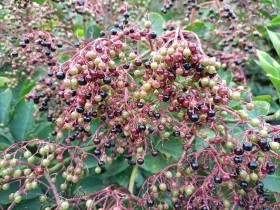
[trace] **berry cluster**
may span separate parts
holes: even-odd
[[[233,73],[234,81],[246,84],[245,72],[244,68],[248,64],[247,62],[255,53],[255,48],[263,45],[262,35],[258,30],[268,21],[269,17],[259,15],[258,11],[265,9],[270,10],[272,16],[274,13],[274,9],[264,5],[259,4],[255,1],[233,1],[235,2],[227,1],[203,1],[192,0],[188,1],[168,1],[161,10],[165,14],[173,8],[183,12],[176,12],[182,20],[181,22],[175,22],[173,19],[168,22],[164,28],[166,30],[174,30],[178,24],[191,26],[196,24],[197,21],[204,22],[208,25],[204,27],[207,33],[201,33],[200,38],[205,40],[204,48],[207,53],[220,59],[224,66],[231,69]],[[185,14],[185,19],[180,15]],[[184,8],[185,13],[183,11]]]

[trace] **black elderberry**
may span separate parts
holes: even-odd
[[[193,162],[192,164],[191,162],[191,168],[194,170],[198,170],[199,168],[199,164],[197,162]]]
[[[138,158],[137,161],[138,165],[140,165],[144,164],[144,159],[142,158]]]
[[[151,39],[155,39],[157,36],[156,32],[152,31],[148,33],[149,38]]]
[[[193,122],[195,122],[199,121],[199,117],[198,114],[195,113],[190,116],[190,120]]]
[[[144,124],[140,124],[138,127],[138,130],[141,132],[146,130],[146,126]]]
[[[56,74],[56,78],[60,80],[62,80],[66,77],[65,76],[64,72],[58,71]]]
[[[80,77],[78,80],[78,84],[83,86],[84,85],[88,84],[87,83],[86,79],[84,77]]]
[[[84,107],[82,106],[78,106],[76,109],[77,112],[79,113],[83,113],[84,111]]]
[[[186,70],[190,70],[192,66],[191,63],[185,63],[184,65],[183,63],[183,68]]]
[[[241,181],[240,183],[240,187],[244,189],[248,188],[249,186],[248,182],[244,181]]]
[[[169,101],[170,97],[168,94],[164,94],[163,99],[164,103],[165,102]]]
[[[105,162],[103,161],[98,161],[98,166],[101,167],[105,167]]]
[[[253,144],[250,142],[245,142],[243,145],[243,149],[246,151],[251,151],[253,147]]]
[[[210,109],[207,113],[207,116],[210,117],[214,117],[216,112],[215,111],[213,108],[211,111]]]
[[[238,164],[241,163],[242,163],[242,157],[238,156],[235,156],[234,159],[234,163]]]
[[[255,162],[249,162],[248,165],[247,165],[250,170],[254,170],[258,168],[258,164]]]
[[[215,176],[214,178],[214,182],[218,184],[222,183],[222,177],[220,176]]]
[[[93,153],[95,154],[93,155],[100,156],[101,155],[101,151],[99,149],[95,149]]]
[[[105,36],[105,31],[101,30],[100,33],[101,38],[102,37]]]
[[[110,84],[111,82],[111,78],[106,76],[106,77],[103,78],[103,82],[106,84]]]
[[[275,135],[273,139],[275,140],[273,141],[280,143],[280,134],[276,134],[278,135]]]
[[[198,72],[202,72],[204,69],[204,68],[200,63],[196,68],[196,69]]]
[[[180,131],[174,131],[173,134],[173,136],[178,137],[180,136]]]
[[[234,149],[234,153],[237,155],[243,155],[244,153],[244,152],[243,148],[239,147],[237,147]]]
[[[150,199],[147,199],[147,203],[148,207],[152,207],[154,204],[154,200]]]

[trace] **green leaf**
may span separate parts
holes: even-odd
[[[101,175],[98,175],[91,171],[91,175],[85,178],[80,181],[75,185],[73,186],[77,187],[74,189],[74,195],[81,195],[88,194],[94,192],[95,192],[102,189],[106,187],[102,182]]]
[[[10,186],[9,190],[5,191],[0,191],[0,204],[8,204],[13,202],[8,198],[9,194],[14,193],[19,190],[19,183],[17,182],[13,182],[15,183],[10,184]],[[43,191],[39,188],[37,188],[37,189],[29,191],[25,194],[23,196],[23,200],[27,200],[35,198],[39,196],[42,192]]]
[[[34,199],[23,200],[22,202],[18,204],[14,207],[13,206],[13,210],[31,209],[41,209],[41,207],[43,204],[39,202],[38,198],[34,198]]]
[[[272,175],[266,175],[266,176],[262,181],[264,184],[266,189],[271,190],[269,191],[280,193],[280,173],[279,172]]]
[[[268,102],[264,101],[253,101],[253,103],[255,106],[254,110],[250,111],[249,112],[246,108],[246,106],[243,106],[243,109],[246,110],[247,110],[248,115],[251,118],[255,118],[261,116],[265,116],[269,113],[270,109],[270,104]]]
[[[118,158],[118,159],[114,161],[112,165],[110,165],[106,171],[106,173],[104,173],[104,176],[108,177],[117,175],[118,174],[125,170],[125,169],[129,167],[128,163],[123,159],[125,158]]]
[[[268,75],[271,81],[277,90],[279,95],[279,99],[280,97],[280,78],[277,78],[269,74]]]
[[[6,84],[10,81],[9,78],[1,76],[0,79],[0,88],[6,86]]]
[[[145,161],[143,165],[140,166],[140,168],[141,168],[148,172],[153,173],[157,173],[159,172],[168,164],[166,160],[165,161],[161,155],[154,157],[150,154],[147,154],[145,157]]]
[[[278,55],[279,57],[280,55],[280,34],[278,33],[273,32],[269,30],[267,30],[270,38],[275,49]],[[280,64],[277,68],[279,69],[280,67],[279,68]],[[280,73],[280,70],[279,71]]]
[[[272,98],[271,95],[259,95],[261,96],[257,96],[252,99],[255,101],[264,101],[271,102]]]
[[[30,92],[33,87],[34,87],[36,83],[35,81],[25,80],[22,90],[20,92],[20,97],[23,97]]]
[[[0,123],[1,123],[5,124],[8,120],[9,113],[9,109],[12,98],[12,91],[10,89],[6,89],[5,91],[0,94]]]
[[[279,73],[278,69],[280,69],[280,65],[269,55],[265,52],[257,50],[257,53],[260,61],[260,65],[267,74],[270,74],[275,77],[279,77]]]
[[[165,24],[166,20],[165,22],[165,19],[158,13],[153,12],[148,15],[148,20],[152,22],[153,23],[152,26],[155,31],[159,37],[163,32],[163,28]]]
[[[15,106],[15,110],[13,114],[9,123],[9,125],[11,132],[13,136],[16,141],[21,141],[26,139],[28,132],[30,132],[34,125],[34,119],[32,115],[34,111],[33,102],[31,102],[31,101],[27,103],[24,99],[21,99],[17,105]]]
[[[8,145],[8,146],[14,143],[15,143],[15,141],[12,136],[10,132],[9,128],[5,127],[6,128],[0,128],[0,143],[1,141],[0,147],[0,151],[4,151],[2,150],[6,149],[6,145]]]
[[[87,27],[86,32],[86,38],[96,38],[100,37],[100,33],[101,29],[95,25],[93,26],[91,25]]]
[[[181,157],[181,155],[183,152],[182,145],[182,141],[178,139],[174,138],[172,138],[172,139],[164,141],[162,146],[157,146],[157,148],[161,153],[165,153],[167,156],[171,156],[177,158]],[[161,142],[160,140],[159,143]]]
[[[276,17],[272,19],[268,25],[269,26],[280,26],[280,16],[276,16]]]
[[[208,29],[204,23],[200,22],[197,22],[193,24],[186,27],[185,29],[191,31],[195,32],[197,35],[204,35],[204,34]]]

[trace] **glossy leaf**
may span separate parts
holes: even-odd
[[[10,104],[12,99],[12,91],[10,89],[6,89],[5,91],[0,94],[0,123],[1,123],[5,124],[8,120]]]
[[[257,53],[260,61],[260,65],[266,73],[278,78],[279,76],[279,72],[280,66],[270,55],[265,52],[257,50]]]
[[[28,102],[28,103],[23,99],[21,99],[17,105],[15,107],[15,111],[14,111],[10,121],[9,124],[10,129],[13,136],[16,141],[24,141],[27,136],[27,135],[32,129],[34,125],[34,119],[32,115],[33,115],[34,111],[34,105],[32,101]]]
[[[268,29],[268,33],[274,47],[279,57],[280,57],[280,33],[273,32],[269,30]],[[278,67],[280,73],[280,64]]]

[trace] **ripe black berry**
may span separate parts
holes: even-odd
[[[248,165],[248,167],[250,170],[254,170],[258,168],[258,164],[255,162],[249,162]]]
[[[148,199],[147,201],[147,205],[150,207],[152,207],[154,205],[154,201],[152,199]]]
[[[267,144],[267,140],[265,139],[259,139],[258,141],[258,145],[261,147],[265,147]]]
[[[145,131],[146,130],[146,126],[144,124],[140,124],[138,127],[138,129],[141,133],[141,131]]]
[[[239,147],[237,147],[234,149],[234,153],[237,155],[243,155],[244,153],[244,152],[243,148]]]
[[[87,83],[86,79],[84,77],[80,77],[78,80],[78,84],[81,85],[86,85]]]
[[[194,170],[198,170],[199,166],[200,165],[196,162],[192,162],[194,163],[191,163],[191,168]]]
[[[210,117],[214,117],[215,115],[215,110],[213,108],[212,110],[210,110],[207,112],[207,116]]]
[[[243,149],[246,151],[251,151],[253,147],[253,144],[250,142],[245,142],[243,145]]]
[[[248,182],[244,181],[241,181],[240,183],[240,187],[242,187],[244,189],[248,188],[249,186]]]
[[[186,70],[190,70],[192,66],[191,63],[185,63],[184,65],[183,63],[183,68]]]
[[[214,178],[214,182],[218,184],[222,183],[222,177],[220,176],[215,176]]]
[[[78,106],[76,109],[77,112],[79,113],[83,113],[84,111],[84,107],[82,106]]]
[[[104,76],[103,81],[105,84],[110,84],[111,82],[111,78],[109,77],[105,77]]]
[[[151,39],[155,39],[157,36],[156,32],[152,31],[148,33],[149,38]]]
[[[173,134],[173,136],[178,137],[180,136],[180,131],[174,131]]]
[[[196,69],[198,72],[202,72],[204,69],[204,68],[200,63],[196,68]]]
[[[242,163],[242,157],[238,156],[235,156],[234,159],[234,163],[238,164],[241,163]]]
[[[276,134],[278,135],[274,136],[274,138],[273,138],[275,142],[276,142],[280,143],[280,134]]]
[[[168,94],[164,94],[163,99],[164,103],[165,102],[169,101],[170,97]]]
[[[60,71],[56,73],[56,78],[60,80],[62,80],[66,77],[65,76],[64,72],[63,72]]]
[[[195,113],[190,116],[190,120],[193,122],[197,122],[199,119],[199,118],[198,114]]]
[[[144,163],[144,159],[142,158],[138,158],[137,161],[138,164],[141,165]]]

